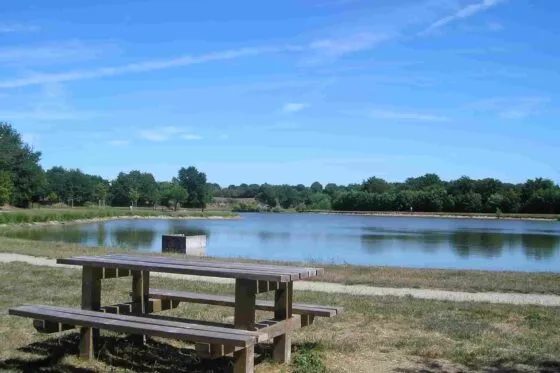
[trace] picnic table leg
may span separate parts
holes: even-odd
[[[81,308],[85,310],[91,310],[96,311],[100,310],[101,286],[102,268],[88,267],[84,265],[82,275],[82,293]],[[99,338],[99,329],[98,329],[84,327],[80,329],[81,340],[80,338],[80,357],[83,359],[89,360],[94,358],[94,346],[96,345]]]
[[[236,279],[235,294],[234,326],[238,329],[251,330],[255,330],[255,314],[256,302],[257,282],[250,280]],[[254,369],[254,346],[251,346],[234,352],[234,373],[253,373]]]
[[[280,283],[278,288],[275,292],[275,303],[274,318],[277,320],[285,320],[292,317],[293,286],[293,282],[287,283]],[[273,343],[273,360],[280,363],[289,363],[291,358],[291,330],[286,329],[285,334],[274,338]]]
[[[140,316],[149,314],[149,271],[132,271],[132,293],[131,297],[132,303],[132,314]],[[138,338],[138,342],[142,344],[146,344],[146,337],[147,336],[143,335]]]

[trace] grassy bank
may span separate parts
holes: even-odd
[[[422,288],[477,292],[481,291],[560,294],[560,274],[546,273],[502,272],[459,270],[415,269],[383,267],[362,267],[354,266],[310,264],[306,265],[322,266],[326,269],[325,274],[313,280],[315,281],[332,282],[353,285],[359,284],[372,286]],[[74,244],[34,241],[8,238],[0,236],[0,252],[7,253],[15,253],[53,258],[89,254],[100,254],[114,252],[123,252],[123,249],[90,248]],[[240,258],[235,261],[259,262]]]
[[[324,210],[301,210],[300,212],[310,213],[325,214],[352,215],[369,216],[405,217],[415,217],[419,218],[423,217],[434,218],[447,218],[470,219],[498,219],[521,220],[537,220],[560,221],[560,215],[556,214],[536,214],[514,213],[465,213],[443,212],[421,212],[391,211],[346,211]]]
[[[77,220],[98,219],[105,219],[121,217],[159,217],[182,218],[234,217],[238,215],[225,211],[205,211],[205,212],[189,210],[173,211],[161,209],[157,210],[145,208],[136,208],[132,210],[128,208],[122,208],[108,207],[106,208],[65,208],[61,209],[53,208],[29,209],[25,210],[21,209],[0,212],[0,224],[44,223],[47,222],[68,222]]]
[[[294,339],[296,355],[289,370],[266,361],[257,366],[257,373],[287,372],[308,373],[325,372],[319,368],[324,364],[329,372],[400,372],[404,373],[421,372],[441,373],[470,372],[518,373],[525,372],[557,372],[560,365],[560,309],[531,306],[518,306],[460,303],[379,297],[374,298],[305,292],[297,292],[295,301],[344,306],[345,313],[330,320],[320,320],[314,325],[296,333]],[[7,308],[18,305],[40,303],[78,307],[80,303],[80,271],[32,266],[21,263],[0,264],[2,291],[0,299],[0,370],[14,372],[36,371],[63,372],[163,372],[218,371],[227,364],[227,360],[205,361],[197,364],[190,346],[177,341],[154,339],[145,347],[135,347],[123,336],[103,332],[102,348],[99,352],[97,361],[88,364],[76,358],[78,333],[73,331],[60,335],[43,335],[35,333],[30,320],[6,315]],[[182,305],[178,309],[166,312],[166,315],[229,322],[234,311],[230,308],[201,305]],[[215,293],[233,294],[233,287],[226,285],[214,285],[154,277],[151,282],[153,287]],[[130,278],[103,281],[102,304],[111,304],[126,300],[130,285]]]

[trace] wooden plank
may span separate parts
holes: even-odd
[[[160,256],[144,256],[121,254],[109,254],[102,257],[117,258],[127,260],[133,260],[147,262],[154,262],[170,264],[193,265],[197,265],[206,267],[227,268],[264,270],[278,272],[288,272],[294,274],[300,274],[302,278],[317,276],[319,270],[322,274],[323,270],[322,268],[318,268],[295,266],[287,266],[270,264],[254,263],[227,262],[206,260],[193,258],[185,259],[172,258]]]
[[[40,333],[54,333],[61,332],[67,330],[74,329],[75,327],[74,325],[64,324],[57,322],[53,322],[44,320],[40,320],[34,319],[33,324],[34,328]]]
[[[234,352],[234,360],[233,373],[254,373],[254,345],[252,345],[240,350]]]
[[[147,263],[135,261],[128,261],[124,260],[99,257],[74,257],[66,259],[57,259],[57,263],[64,264],[79,265],[96,267],[119,268],[141,271],[149,271],[169,273],[186,274],[202,276],[207,276],[227,278],[236,278],[251,280],[263,280],[283,282],[291,281],[292,275],[288,274],[254,270],[248,271],[232,269],[191,266],[177,265],[158,263]]]
[[[255,330],[255,311],[257,284],[255,281],[237,279],[235,287],[235,300],[234,321],[234,325],[236,329]]]
[[[287,284],[281,284],[278,290],[275,291],[274,316],[275,320],[284,320],[291,319],[292,315],[292,305],[293,283],[289,283]],[[284,333],[277,336],[273,339],[273,360],[280,363],[289,363],[291,359],[291,333],[290,329],[285,328]]]
[[[130,276],[130,271],[128,270],[123,270],[119,271],[118,269],[114,268],[103,268],[102,279],[109,279],[125,277]]]
[[[84,310],[78,310],[61,307],[47,306],[24,306],[10,309],[8,314],[81,326],[85,328],[100,328],[121,333],[140,334],[185,340],[198,340],[203,342],[212,343],[232,344],[238,346],[245,346],[253,344],[258,340],[259,333],[226,328],[161,320],[146,317],[142,317],[108,314]]]
[[[302,324],[300,315],[295,315],[285,320],[278,320],[274,319],[270,320],[266,320],[258,323],[256,325],[259,331],[266,334],[266,340],[270,340],[282,335],[286,333],[286,331],[292,331],[301,328]]]
[[[157,299],[169,299],[193,303],[207,304],[211,305],[228,306],[232,307],[235,306],[235,298],[230,296],[189,292],[175,291],[160,289],[151,288],[149,297]],[[332,317],[341,313],[343,309],[339,307],[314,305],[310,304],[292,304],[292,313],[301,314],[312,314],[318,317]],[[265,300],[256,300],[256,309],[266,311],[274,311],[274,302]]]
[[[100,309],[101,295],[101,286],[102,268],[87,267],[83,267],[82,276],[82,289],[81,308],[85,310],[97,311]],[[87,360],[93,359],[94,355],[94,347],[97,343],[99,338],[99,330],[89,327],[85,327],[80,330],[80,358]]]

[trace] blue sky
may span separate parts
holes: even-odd
[[[515,182],[538,176],[560,180],[557,158],[560,153],[560,93],[559,2],[522,0],[389,0],[177,1],[173,0],[141,1],[0,0],[0,120],[10,121],[36,149],[43,151],[43,167],[61,165],[112,178],[121,170],[144,169],[162,180],[171,178],[181,166],[194,165],[206,172],[210,180],[221,184],[264,183],[358,182],[373,175],[395,181],[433,171],[447,179],[467,175],[477,178],[494,177]]]

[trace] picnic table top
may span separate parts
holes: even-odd
[[[69,258],[57,259],[57,263],[94,267],[126,269],[130,270],[160,272],[180,274],[229,278],[281,282],[288,282],[317,276],[323,272],[323,268],[316,268],[293,266],[285,266],[266,264],[212,261],[208,260],[185,258],[177,258],[157,256],[117,254],[94,256],[74,256]]]

